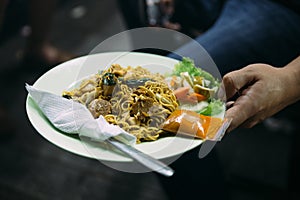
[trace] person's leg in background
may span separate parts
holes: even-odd
[[[215,22],[218,18],[221,13],[224,4],[227,0],[212,0],[208,1],[202,0],[188,0],[190,1],[182,0],[176,0],[175,3],[174,14],[171,20],[180,24],[181,28],[180,32],[184,33],[193,38],[200,35],[211,27]]]
[[[210,55],[218,67],[222,75],[228,72],[245,66],[252,63],[259,62],[263,62],[277,66],[283,66],[300,54],[300,16],[293,11],[279,4],[266,0],[228,0],[225,4],[221,13],[217,21],[203,34],[196,38],[196,41],[201,44]],[[195,53],[195,47],[191,45],[187,45],[178,50],[178,52],[187,55],[196,60],[198,59]],[[201,63],[200,59],[197,63]]]
[[[226,0],[212,0],[208,1],[202,0],[188,0],[190,1],[182,0],[169,0],[173,2],[174,12],[171,17],[170,21],[175,23],[179,23],[181,27],[179,31],[186,34],[190,36],[194,36],[208,29],[212,25],[219,15],[223,5]],[[123,17],[128,29],[130,29],[149,26],[147,12],[147,7],[146,0],[127,0],[129,1],[118,0],[118,4]]]

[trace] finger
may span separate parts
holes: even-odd
[[[251,118],[247,120],[242,124],[241,123],[241,127],[250,128],[251,128],[260,123],[261,123],[262,120],[258,120],[254,118]]]
[[[230,109],[234,104],[234,101],[228,101],[230,102],[226,102],[226,109]]]
[[[227,128],[227,132],[231,132],[232,130],[237,128],[242,122],[243,121],[238,121],[241,119],[239,118],[234,117],[234,113],[236,113],[238,108],[236,107],[232,107],[226,111],[225,118],[230,119],[232,120],[230,125],[228,129]]]
[[[244,69],[234,71],[227,74],[223,77],[223,82],[227,98],[228,99],[230,99],[232,97],[243,88],[253,82],[253,77],[251,71],[250,69],[249,71],[249,67],[245,68],[242,68]]]
[[[233,119],[232,120],[232,121],[228,131],[230,131],[236,128],[242,124],[247,120],[255,115],[257,109],[252,96],[248,94],[245,94],[237,99],[236,102],[234,102],[232,107],[227,110],[226,113],[225,118]]]
[[[263,111],[258,112],[250,118],[245,121],[241,126],[247,128],[251,128],[255,126],[263,121],[270,116],[274,115],[276,112],[277,111],[271,112],[266,112],[265,110],[261,110]]]

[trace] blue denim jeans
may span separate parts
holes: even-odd
[[[300,55],[300,15],[284,6],[269,0],[227,0],[223,5],[222,9],[211,10],[219,13],[210,12],[214,16],[218,16],[214,24],[206,31],[195,39],[198,43],[202,45],[212,58],[218,67],[221,75],[233,70],[238,69],[252,63],[265,63],[280,67],[286,64],[296,57]],[[188,56],[196,60],[202,58],[197,58],[197,47],[191,44],[187,44],[175,52]],[[171,54],[170,57],[179,58],[175,54]],[[190,19],[193,20],[206,20],[204,19]],[[206,1],[206,5],[209,2],[215,1]],[[200,59],[197,63],[201,63]]]

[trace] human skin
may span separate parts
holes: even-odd
[[[228,103],[232,105],[226,112],[226,118],[233,119],[227,133],[240,126],[250,128],[267,118],[273,115],[288,106],[300,100],[300,56],[282,68],[278,68],[267,64],[251,64],[239,70],[233,71],[227,74],[223,78],[223,83],[225,88],[227,99],[229,99],[238,94],[238,98],[234,101]]]

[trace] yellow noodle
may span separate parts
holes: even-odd
[[[110,123],[115,124],[119,126],[126,131],[136,136],[137,142],[157,140],[162,132],[159,127],[165,120],[178,106],[175,96],[172,91],[164,81],[164,77],[159,74],[152,74],[146,69],[139,66],[135,68],[130,67],[124,68],[117,64],[116,64],[99,74],[95,75],[90,79],[84,81],[78,88],[66,93],[72,96],[73,99],[85,104],[89,103],[91,97],[101,99],[109,100],[111,107],[111,114],[105,115],[105,119]],[[109,99],[103,95],[102,82],[102,77],[106,72],[115,73],[116,71],[116,75],[121,76],[124,81],[131,80],[140,80],[144,78],[150,79],[144,83],[145,84],[136,88],[132,88],[118,80],[113,92],[112,97]],[[133,109],[133,105],[135,105],[135,110]]]

